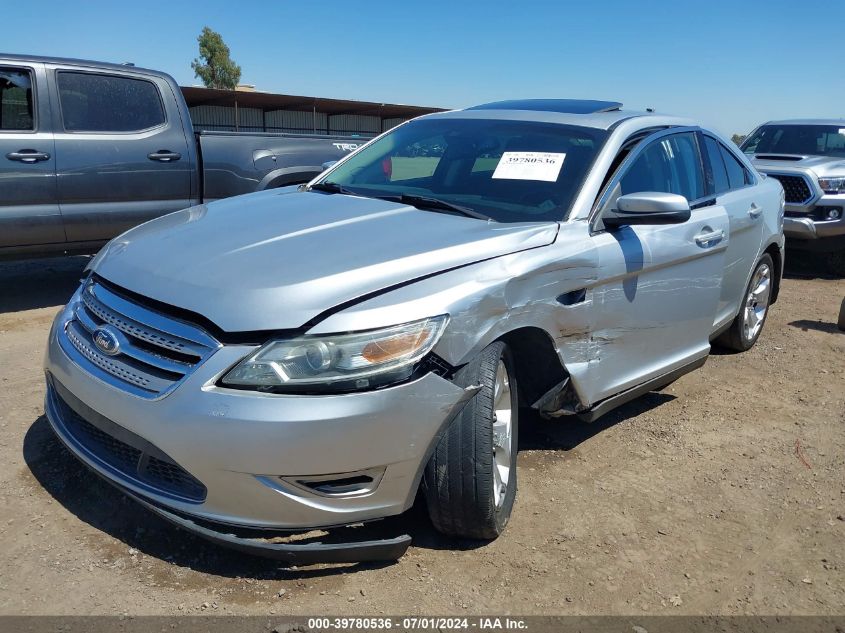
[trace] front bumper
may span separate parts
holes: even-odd
[[[790,217],[788,216],[784,218],[784,234],[789,238],[794,239],[811,240],[835,237],[845,235],[845,217],[835,220],[818,220],[811,217]]]
[[[208,530],[192,519],[230,526],[272,530],[300,530],[347,525],[399,514],[412,506],[423,468],[443,429],[474,393],[432,373],[414,381],[376,391],[339,395],[313,396],[272,395],[216,388],[217,378],[252,349],[248,346],[223,346],[165,397],[155,400],[137,397],[84,371],[64,350],[60,340],[67,313],[59,314],[51,331],[45,361],[48,382],[47,417],[58,436],[83,463],[170,521],[218,542],[268,556],[267,549],[233,541],[227,531]],[[56,403],[54,381],[88,409],[159,451],[205,487],[204,499],[186,499],[161,490],[127,472],[110,467],[75,437]],[[327,496],[288,482],[297,479],[358,472],[368,470],[382,472],[376,486],[362,494]],[[367,547],[382,557],[384,552],[404,551],[408,544],[401,540]],[[288,553],[275,556],[288,559]]]

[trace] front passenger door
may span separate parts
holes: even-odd
[[[709,353],[709,338],[720,295],[725,249],[729,240],[727,215],[723,207],[708,203],[702,158],[695,130],[662,131],[642,141],[623,162],[609,183],[592,222],[595,230],[592,238],[598,252],[600,279],[597,289],[588,384],[581,392],[591,404],[701,359]],[[626,226],[603,230],[602,215],[614,212],[615,201],[621,194],[660,192],[683,195],[690,203],[692,217],[684,223]]]

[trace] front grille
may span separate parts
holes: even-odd
[[[782,184],[785,194],[785,202],[795,204],[806,204],[812,199],[813,195],[810,185],[805,177],[797,175],[778,174],[770,173],[768,175],[778,180]]]
[[[203,502],[208,492],[204,485],[159,449],[147,441],[95,412],[78,400],[53,380],[50,391],[59,414],[59,422],[67,434],[94,459],[117,471],[126,478],[157,493],[193,502]]]
[[[152,310],[122,296],[96,279],[90,279],[85,285],[77,302],[71,306],[72,318],[64,324],[64,337],[59,337],[63,348],[77,363],[91,373],[136,395],[149,398],[161,397],[170,391],[220,346],[218,342],[199,327]],[[97,337],[104,334],[114,344],[111,350],[97,344]]]

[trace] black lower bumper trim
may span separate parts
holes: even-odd
[[[407,534],[388,539],[331,543],[312,542],[306,543],[277,543],[239,536],[228,532],[212,528],[170,511],[143,497],[91,466],[76,453],[78,449],[66,440],[56,427],[60,417],[48,394],[45,403],[45,409],[56,436],[80,462],[107,482],[152,512],[174,525],[216,544],[251,555],[283,561],[291,565],[332,564],[371,562],[392,562],[402,557],[410,545],[411,537]]]
[[[121,486],[117,486],[122,492],[165,520],[185,530],[216,544],[252,555],[284,561],[292,565],[328,564],[395,561],[402,557],[411,543],[411,537],[407,534],[390,539],[337,543],[308,543],[304,544],[274,543],[242,537],[207,527],[156,505]]]

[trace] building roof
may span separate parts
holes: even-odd
[[[426,114],[445,111],[443,108],[338,99],[259,92],[235,91],[183,86],[181,90],[189,106],[207,105],[234,106],[235,102],[241,107],[257,108],[264,110],[284,110],[315,111],[332,115],[340,115],[345,114],[378,116],[384,119],[395,118],[410,118]]]

